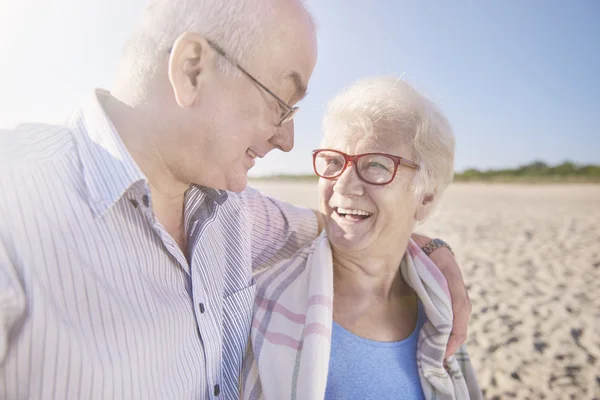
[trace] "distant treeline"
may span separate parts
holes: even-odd
[[[536,161],[529,164],[513,169],[498,169],[488,170],[468,169],[463,172],[456,172],[454,182],[499,182],[516,183],[518,182],[529,183],[593,182],[600,183],[600,165],[580,165],[567,161],[559,165],[551,166],[541,161]],[[305,175],[276,175],[260,177],[253,177],[252,180],[261,181],[265,180],[306,181],[317,181],[317,175],[311,174]]]
[[[495,169],[482,171],[477,169],[468,169],[461,173],[455,173],[455,182],[461,182],[478,181],[491,182],[495,181],[500,182],[600,182],[600,166],[596,165],[579,165],[569,161],[564,162],[558,165],[551,166],[541,161],[536,161],[529,164],[513,169]]]

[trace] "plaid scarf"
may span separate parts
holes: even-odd
[[[250,341],[242,370],[241,399],[294,400],[324,399],[327,381],[331,342],[333,299],[333,269],[331,249],[328,239],[323,233],[309,246],[285,261],[256,275],[257,287]],[[443,358],[452,327],[453,316],[448,286],[440,271],[411,239],[400,267],[404,279],[413,288],[423,304],[427,319],[418,336],[417,363],[421,384],[426,399],[436,400],[457,399],[482,399],[471,363],[464,347],[446,360],[446,367]]]

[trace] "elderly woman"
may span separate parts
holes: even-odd
[[[330,102],[325,118],[322,148],[313,152],[314,170],[320,178],[318,188],[325,232],[308,247],[280,265],[257,276],[257,297],[248,355],[244,362],[242,397],[246,399],[470,399],[482,397],[464,348],[444,361],[444,353],[452,325],[452,312],[448,289],[443,276],[411,238],[415,226],[429,216],[453,177],[454,139],[448,122],[435,105],[400,80],[389,78],[362,79]]]

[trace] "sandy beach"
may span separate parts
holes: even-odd
[[[444,239],[453,246],[471,296],[473,311],[467,344],[486,399],[600,399],[600,185],[517,185],[455,184],[449,188],[435,216],[417,231]],[[317,208],[316,183],[273,182],[257,181],[249,184],[266,194],[302,206]]]

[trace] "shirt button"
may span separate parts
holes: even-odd
[[[149,197],[148,195],[144,195],[142,198],[143,203],[145,207],[149,207]]]
[[[135,207],[133,208],[137,208],[139,206],[138,202],[134,199],[130,199],[131,204]]]
[[[220,388],[218,384],[217,383],[214,387],[214,396],[219,396],[220,392]]]
[[[201,313],[204,313],[205,311],[205,307],[203,303],[199,303],[199,308]]]

